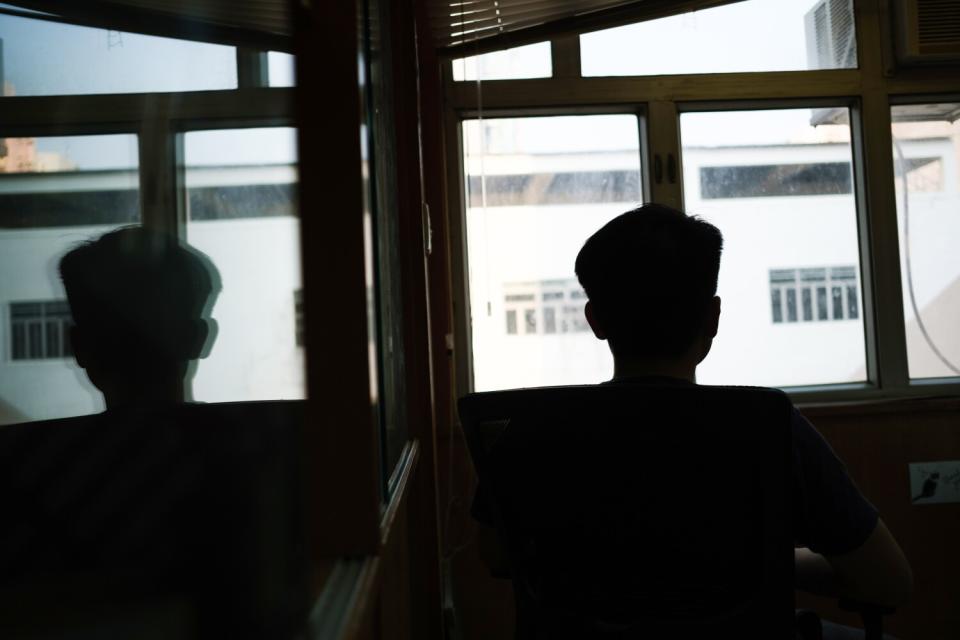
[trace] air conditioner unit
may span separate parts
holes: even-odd
[[[805,26],[808,64],[810,69],[856,68],[857,64],[857,55],[855,31],[855,21],[852,0],[820,0],[805,15]]]
[[[894,6],[894,29],[896,40],[897,61],[904,65],[924,64],[960,63],[960,0],[891,0]]]
[[[857,54],[855,21],[852,0],[819,0],[805,15],[805,28],[808,69],[822,69],[853,68],[857,67]],[[825,108],[811,110],[811,125],[848,123],[848,113],[846,108]]]

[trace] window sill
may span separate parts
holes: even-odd
[[[861,400],[847,400],[820,402],[814,400],[797,403],[797,407],[808,418],[845,415],[907,414],[933,412],[953,412],[960,411],[960,391],[954,389],[954,395],[947,395],[912,397],[880,398]]]

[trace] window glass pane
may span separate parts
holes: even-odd
[[[28,345],[28,357],[31,359],[40,359],[44,357],[42,329],[43,327],[42,322],[31,322],[27,325]]]
[[[552,72],[551,45],[548,41],[485,54],[453,60],[453,76],[455,81],[496,80],[551,77]]]
[[[270,87],[291,87],[295,85],[294,55],[273,51],[267,53],[268,63],[268,79]]]
[[[582,75],[589,76],[652,75],[746,72],[855,68],[857,64],[852,0],[748,0],[728,5],[581,35]]]
[[[304,397],[304,350],[297,337],[298,315],[298,293],[301,289],[299,223],[295,198],[297,174],[294,128],[265,128],[189,132],[184,135],[185,178],[189,210],[187,243],[206,254],[218,269],[221,288],[211,312],[218,331],[208,357],[199,361],[193,383],[193,399],[207,402],[268,399],[298,399]]]
[[[860,297],[858,244],[848,112],[845,108],[698,113],[681,114],[685,206],[688,213],[697,215],[718,226],[725,238],[718,293],[723,302],[720,329],[712,351],[698,369],[698,381],[709,384],[750,384],[780,386],[861,381],[866,379],[864,329],[858,313],[843,313],[849,304],[843,297],[849,286],[856,301]],[[773,314],[767,309],[773,300]]]
[[[585,298],[574,273],[574,261],[585,240],[608,220],[639,204],[641,196],[638,119],[631,115],[576,116],[470,120],[463,123],[466,174],[468,255],[475,389],[484,390],[528,386],[598,382],[612,377],[612,359],[606,344],[595,338],[583,317]]]
[[[3,49],[4,95],[43,95],[186,91],[237,88],[235,48],[225,46],[68,25],[0,14],[0,37]]]
[[[400,86],[394,73],[395,63],[390,53],[396,50],[394,31],[386,26],[393,24],[397,3],[387,0],[371,0],[367,3],[368,37],[365,50],[369,83],[365,88],[364,120],[368,136],[364,138],[368,163],[364,168],[368,200],[366,212],[368,251],[368,284],[371,356],[375,361],[370,370],[376,372],[378,384],[373,400],[380,428],[382,496],[386,502],[393,488],[390,482],[409,437],[406,404],[407,367],[405,363],[404,308],[406,301],[403,295],[400,277],[400,221],[402,174],[398,168],[400,149],[395,131],[397,122],[397,92]]]
[[[0,424],[89,414],[104,409],[102,396],[74,360],[69,345],[69,311],[58,268],[61,257],[76,246],[116,228],[138,223],[140,215],[137,138],[133,134],[59,137],[0,137],[0,274],[0,392]]]
[[[960,253],[957,249],[960,234],[960,102],[896,106],[892,108],[893,159],[896,181],[901,267],[909,374],[912,379],[960,375],[960,333],[957,329],[960,318]]]
[[[59,336],[59,323],[49,321],[44,323],[44,327],[46,332],[45,339],[45,350],[44,357],[52,358],[53,357],[63,357],[63,352],[61,342]]]

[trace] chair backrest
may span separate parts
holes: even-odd
[[[90,623],[100,638],[133,637],[130,627],[191,629],[199,637],[282,637],[278,631],[296,623],[305,542],[302,513],[300,442],[304,412],[303,401],[272,401],[181,405],[154,411],[110,412],[89,416],[0,427],[0,491],[6,526],[0,535],[0,611],[5,622],[16,618],[25,630],[43,626],[42,637],[84,637],[80,630]]]
[[[767,389],[644,384],[615,384],[585,387],[555,387],[472,394],[459,401],[460,416],[479,477],[479,497],[486,500],[508,551],[521,617],[521,633],[529,637],[728,637],[793,638],[793,547],[790,499],[790,403],[782,393]]]

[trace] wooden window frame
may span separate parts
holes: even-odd
[[[892,105],[958,100],[957,86],[948,79],[960,75],[960,67],[894,69],[888,0],[854,0],[859,68],[847,69],[654,76],[581,77],[579,41],[574,35],[552,39],[553,77],[521,80],[453,81],[450,63],[444,66],[448,171],[446,176],[450,217],[455,325],[455,394],[462,395],[473,390],[466,249],[461,122],[480,113],[485,117],[636,111],[643,113],[646,121],[641,123],[641,165],[645,170],[657,158],[682,163],[678,118],[683,112],[841,105],[850,108],[855,191],[866,351],[866,382],[789,387],[785,389],[796,403],[846,402],[907,397],[960,395],[960,377],[912,380],[908,375],[895,190],[891,156],[890,109]],[[645,199],[683,209],[683,173],[679,168],[676,182],[651,183],[649,174],[643,177]]]

